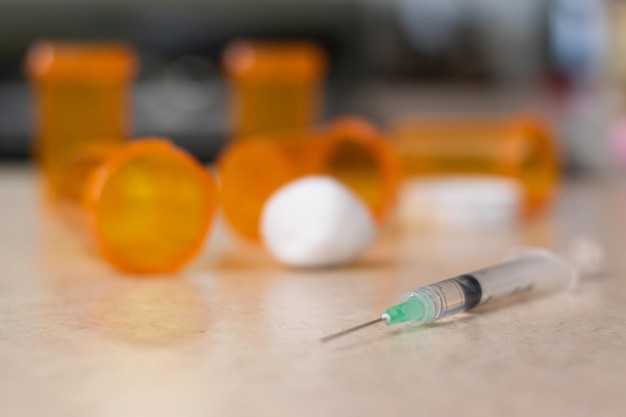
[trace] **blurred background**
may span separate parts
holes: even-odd
[[[205,161],[212,161],[233,130],[227,112],[227,89],[223,74],[221,56],[227,44],[236,38],[287,39],[311,39],[323,46],[331,61],[324,97],[324,120],[342,114],[364,115],[383,128],[401,115],[415,113],[497,113],[530,110],[544,115],[557,133],[569,173],[603,172],[615,166],[610,151],[611,132],[619,125],[622,109],[623,54],[618,41],[626,23],[623,3],[598,0],[397,0],[309,0],[288,1],[266,0],[0,0],[0,159],[25,160],[30,156],[33,137],[31,95],[24,73],[24,56],[30,44],[38,39],[89,40],[122,40],[134,45],[140,56],[142,69],[135,85],[133,127],[136,136],[152,135],[167,136]]]

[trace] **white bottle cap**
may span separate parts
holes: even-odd
[[[402,191],[399,207],[399,219],[403,227],[413,230],[422,230],[452,232],[469,232],[504,231],[513,229],[519,220],[523,201],[523,190],[520,183],[516,179],[494,176],[446,176],[421,177],[406,181]]]

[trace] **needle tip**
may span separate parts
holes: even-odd
[[[321,343],[325,343],[336,338],[340,337],[353,332],[380,322],[387,321],[384,315],[376,319],[356,326],[321,338],[320,341]]]

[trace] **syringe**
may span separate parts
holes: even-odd
[[[498,300],[523,293],[534,294],[544,294],[573,288],[577,281],[578,275],[576,269],[566,261],[549,251],[542,249],[532,249],[519,257],[430,285],[425,286],[405,294],[400,299],[400,303],[387,309],[379,318],[321,339],[324,342],[376,323],[382,322],[389,326],[402,323],[412,326],[419,326]]]

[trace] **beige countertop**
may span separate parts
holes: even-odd
[[[120,275],[99,259],[85,242],[48,218],[38,202],[36,183],[32,170],[2,165],[0,177],[0,416],[85,417],[89,416],[453,416],[626,416],[626,237],[626,187],[601,182],[565,185],[553,211],[512,235],[442,236],[387,232],[361,261],[345,269],[322,271],[292,271],[278,266],[262,251],[237,243],[219,227],[202,258],[178,276],[146,278]],[[525,301],[460,316],[422,328],[378,326],[322,346],[319,337],[376,317],[403,292],[497,260],[512,244],[532,244],[565,251],[580,237],[596,242],[607,252],[606,272],[585,277],[574,292]]]

